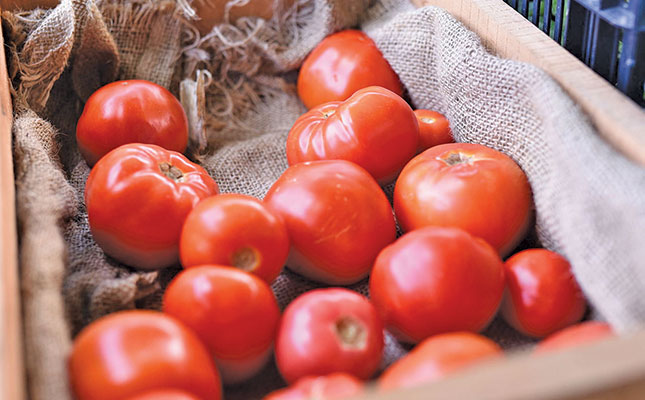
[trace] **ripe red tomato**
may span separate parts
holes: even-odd
[[[507,323],[523,334],[534,337],[544,337],[576,322],[582,318],[586,309],[586,303],[584,295],[571,271],[571,266],[565,258],[554,252],[544,249],[529,249],[520,252],[509,258],[505,263],[507,290],[502,306],[502,314]]]
[[[504,287],[504,274],[503,263],[493,248],[481,239],[477,238],[458,228],[442,227],[427,227],[405,234],[379,254],[371,274],[369,284],[371,300],[381,316],[387,328],[400,340],[411,343],[416,343],[432,335],[461,330],[477,332],[483,329],[495,315],[502,299]]]
[[[280,273],[288,255],[290,244],[286,228],[281,219],[275,215],[260,201],[252,197],[239,194],[223,194],[205,199],[196,206],[187,217],[182,230],[180,242],[180,256],[182,264],[185,268],[207,264],[230,265],[255,274],[270,284]]]
[[[179,273],[167,288],[163,298],[163,311],[183,322],[197,334],[208,349],[218,365],[224,383],[229,384],[241,382],[254,375],[264,366],[271,356],[280,314],[277,302],[270,287],[258,277],[233,267],[217,266],[203,266],[188,269]]]
[[[151,392],[147,392],[143,394],[130,397],[126,400],[204,400],[196,397],[192,394],[183,391],[162,389],[160,390],[156,390]]]
[[[286,225],[291,242],[291,249],[287,264],[291,269],[311,279],[330,284],[343,285],[357,282],[368,274],[379,251],[385,246],[395,240],[396,230],[391,207],[384,193],[375,180],[362,168],[351,162],[340,160],[301,163],[289,167],[270,189],[264,200],[268,207],[282,218]]]
[[[419,128],[416,116],[408,104],[398,95],[384,88],[371,86],[357,91],[347,101],[326,103],[312,109],[297,120],[288,135],[286,152],[289,165],[307,161],[331,159],[342,159],[354,162],[364,168],[380,183],[387,183],[394,180],[403,167],[416,153],[419,141]]]
[[[378,368],[382,355],[384,345],[383,326],[374,307],[364,296],[350,290],[341,288],[329,288],[312,290],[296,298],[285,310],[276,339],[276,363],[281,374],[287,382],[292,383],[305,376],[317,376],[340,372],[348,373],[362,379],[369,379]]]
[[[540,353],[559,350],[583,345],[597,341],[606,339],[616,336],[611,327],[606,323],[598,321],[588,321],[570,326],[564,329],[552,334],[540,342],[535,348],[534,353]]]
[[[351,375],[344,373],[333,373],[323,376],[307,377],[300,379],[292,385],[286,388],[275,391],[263,398],[263,400],[301,400],[324,399],[331,400],[357,396],[364,393],[364,383]]]
[[[154,269],[170,266],[178,261],[178,249],[181,229],[187,215],[200,200],[218,193],[218,186],[203,168],[189,161],[182,155],[154,145],[130,144],[115,149],[100,160],[92,170],[86,183],[85,198],[91,231],[95,240],[105,253],[128,265],[144,269]]]
[[[186,115],[179,101],[166,89],[152,82],[140,80],[127,80],[114,82],[104,86],[90,96],[77,123],[76,136],[79,149],[88,164],[92,166],[103,156],[119,146],[130,143],[140,143],[155,144],[166,149],[184,153],[188,140],[188,124]]]
[[[210,357],[207,350],[192,331],[176,320],[159,312],[143,310],[116,312],[88,325],[77,337],[74,342],[68,365],[71,388],[77,400],[121,400],[152,391],[174,389],[192,394],[201,399],[211,399],[216,400],[221,398],[221,384],[217,370]]]
[[[416,157],[405,166],[396,183],[394,194],[394,209],[401,228],[407,231],[430,225],[459,227],[487,241],[502,255],[507,254],[521,241],[531,223],[532,205],[531,190],[525,174],[511,158],[497,151],[478,144],[456,143],[436,146],[425,151]]]
[[[351,30],[346,30],[331,35],[324,39],[306,58],[300,70],[297,83],[298,95],[308,109],[329,101],[341,101],[345,100],[358,90],[370,86],[380,86],[388,89],[400,95],[404,92],[398,77],[372,40],[363,31]]]
[[[434,146],[442,144],[453,143],[454,140],[448,119],[440,113],[435,111],[422,109],[417,109],[414,112],[418,120],[420,141],[419,147],[422,151]]]
[[[431,337],[419,344],[409,353],[390,366],[381,376],[378,381],[378,388],[385,390],[412,387],[438,380],[450,374],[488,359],[499,357],[503,355],[502,349],[493,341],[483,336],[469,332],[452,332]]]

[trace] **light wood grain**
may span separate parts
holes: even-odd
[[[372,394],[362,400],[428,400],[443,400],[466,399],[491,400],[645,400],[645,331],[639,333],[564,351],[540,355],[518,354],[506,360],[491,362],[479,365],[430,385],[383,394]]]
[[[1,262],[0,283],[0,399],[13,400],[25,399],[25,389],[22,339],[17,252],[17,239],[15,209],[15,197],[12,155],[12,139],[11,135],[12,117],[12,111],[4,49],[4,42],[0,30],[0,195],[0,258]]]
[[[52,8],[56,6],[61,0],[0,0],[0,8],[8,10],[29,10],[40,7],[41,8]]]
[[[478,34],[484,44],[493,52],[502,57],[530,63],[541,68],[553,77],[588,116],[604,139],[627,157],[640,164],[645,166],[645,111],[601,77],[594,72],[501,0],[412,0],[416,6],[432,5],[446,9],[469,28]]]

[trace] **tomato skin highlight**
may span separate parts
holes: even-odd
[[[504,288],[504,273],[503,264],[497,253],[484,241],[458,228],[426,227],[405,234],[379,254],[371,274],[369,284],[371,300],[389,331],[402,341],[410,343],[417,343],[430,336],[453,331],[467,331],[478,332],[485,328],[495,315],[501,302]]]
[[[356,91],[369,86],[381,86],[401,96],[403,92],[403,88],[397,75],[371,39],[364,32],[355,30],[346,30],[331,35],[326,38],[307,56],[300,70],[297,83],[298,95],[308,109],[332,101],[343,101],[350,97]]]
[[[217,184],[202,167],[189,161],[182,155],[154,145],[138,144],[128,144],[115,149],[100,160],[91,171],[86,183],[85,198],[91,232],[95,240],[105,253],[130,266],[147,270],[163,268],[177,263],[180,234],[185,218],[198,202],[207,197],[218,193]]]
[[[500,152],[479,144],[455,143],[435,146],[418,155],[405,166],[397,180],[394,193],[394,207],[397,219],[403,231],[409,231],[426,226],[453,226],[461,228],[487,241],[503,256],[509,253],[522,240],[532,221],[532,194],[526,175],[512,159]]]
[[[71,389],[77,400],[121,400],[159,389],[175,389],[192,394],[202,399],[221,400],[221,385],[218,372],[206,349],[194,333],[177,320],[159,312],[144,310],[134,310],[114,313],[95,321],[82,330],[75,340],[68,363]]]
[[[289,165],[307,161],[321,160],[342,159],[354,162],[364,168],[381,184],[391,182],[405,165],[416,153],[419,141],[419,128],[416,116],[408,104],[398,95],[384,88],[372,86],[359,90],[344,102],[331,102],[316,106],[297,120],[289,132],[286,151]]]
[[[442,114],[432,110],[418,109],[414,111],[419,124],[419,134],[420,138],[419,143],[419,149],[423,151],[429,148],[442,144],[455,143],[448,119]]]
[[[305,377],[300,379],[290,386],[273,392],[263,398],[263,400],[309,400],[318,398],[332,400],[345,398],[359,395],[364,393],[364,386],[363,382],[351,375],[344,373],[333,373],[328,375],[320,376]]]
[[[374,179],[362,168],[351,162],[340,160],[303,162],[289,167],[270,189],[264,199],[265,205],[284,220],[291,242],[291,249],[287,264],[289,268],[311,279],[328,284],[343,285],[358,282],[368,274],[379,251],[395,239],[396,229],[391,207],[383,191]]]
[[[152,82],[141,80],[124,80],[110,83],[100,88],[89,97],[77,124],[76,135],[79,150],[89,165],[93,166],[101,157],[119,146],[130,143],[139,143],[154,144],[166,149],[183,153],[186,149],[188,141],[188,121],[180,102],[166,89]]]
[[[581,320],[586,310],[586,301],[583,293],[572,273],[570,264],[566,259],[557,253],[544,249],[529,249],[520,252],[509,258],[505,263],[507,290],[501,310],[503,316],[507,323],[525,335],[541,338],[564,328]]]
[[[599,321],[588,321],[576,324],[554,333],[550,335],[537,344],[534,350],[534,354],[556,351],[579,346],[610,338],[615,337],[615,333],[609,324]]]
[[[255,274],[270,284],[280,273],[289,253],[290,242],[286,228],[280,217],[272,213],[259,199],[239,194],[222,194],[202,200],[189,214],[183,226],[180,242],[180,256],[182,265],[186,268],[207,264],[231,265]]]
[[[483,336],[469,332],[451,332],[430,337],[419,344],[410,352],[390,366],[380,377],[378,381],[378,387],[382,390],[388,390],[412,387],[439,380],[450,374],[483,361],[503,356],[503,351],[495,342]]]
[[[314,289],[296,298],[285,310],[276,339],[276,362],[281,375],[289,384],[307,376],[317,376],[340,372],[348,373],[360,379],[369,379],[376,371],[380,363],[384,346],[383,325],[374,307],[364,296],[350,290],[341,288]]]
[[[208,265],[190,268],[179,273],[167,288],[163,298],[163,311],[183,322],[195,332],[206,346],[217,364],[225,384],[232,384],[241,382],[256,374],[266,363],[270,357],[280,317],[280,311],[274,295],[267,283],[256,276],[233,267]]]

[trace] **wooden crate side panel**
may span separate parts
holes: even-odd
[[[0,399],[13,400],[25,399],[25,389],[23,355],[21,313],[18,269],[16,219],[15,208],[15,189],[14,184],[11,129],[12,125],[12,110],[4,48],[4,41],[0,30],[0,195],[0,258],[1,262],[0,283],[0,378],[2,383],[0,387]]]

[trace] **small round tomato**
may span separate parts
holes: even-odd
[[[282,218],[286,225],[292,248],[286,265],[293,270],[311,279],[325,283],[338,285],[356,283],[368,274],[379,251],[385,246],[395,240],[396,228],[391,206],[379,185],[364,169],[351,162],[340,160],[301,163],[289,167],[270,189],[264,200],[268,207]]]
[[[414,111],[417,118],[419,126],[419,147],[422,151],[441,144],[453,143],[454,140],[448,119],[440,113],[435,111],[422,109],[418,109]]]
[[[333,373],[323,376],[307,377],[300,379],[292,385],[286,388],[275,391],[263,398],[263,400],[300,400],[323,399],[333,400],[357,396],[364,393],[364,383],[351,375],[344,373]]]
[[[503,351],[495,342],[483,336],[469,332],[453,332],[434,336],[427,339],[418,345],[409,353],[390,366],[380,377],[378,381],[378,388],[385,390],[412,387],[438,380],[450,374],[485,360],[502,356]]]
[[[200,399],[211,399],[216,400],[221,398],[221,384],[217,370],[206,349],[194,333],[175,319],[159,312],[143,310],[117,312],[99,319],[83,329],[74,342],[68,365],[71,388],[77,400],[122,400],[151,391],[175,389],[189,393]]]
[[[167,288],[163,298],[163,311],[183,322],[196,333],[207,347],[218,366],[224,383],[229,384],[242,382],[255,374],[264,366],[271,356],[280,314],[277,302],[271,288],[262,280],[256,276],[233,267],[217,266],[202,266],[188,269],[179,273]]]
[[[143,269],[154,269],[166,267],[177,263],[180,234],[185,218],[198,202],[204,198],[218,193],[218,186],[203,168],[191,162],[179,153],[166,150],[156,145],[130,144],[115,149],[100,160],[92,170],[86,183],[85,198],[91,232],[95,240],[105,253],[128,265]]]
[[[347,101],[326,103],[312,109],[303,115],[295,122],[288,135],[286,152],[289,165],[307,161],[334,159],[342,159],[354,162],[364,168],[380,183],[387,183],[393,180],[403,167],[416,153],[419,140],[419,129],[416,117],[409,105],[399,95],[380,87],[368,87],[357,91]]]
[[[130,143],[141,143],[154,144],[166,149],[183,153],[187,147],[188,137],[188,124],[186,115],[179,101],[166,89],[152,82],[140,80],[126,80],[111,83],[100,88],[90,96],[77,123],[76,136],[79,149],[88,164],[92,166],[103,156],[119,146]]]
[[[402,229],[408,231],[426,226],[453,226],[461,228],[489,242],[502,256],[507,254],[521,241],[527,230],[531,221],[532,209],[532,198],[529,183],[524,173],[512,159],[500,152],[478,144],[456,143],[440,145],[430,148],[417,156],[405,166],[396,183],[394,194],[394,207],[397,218]]]
[[[130,397],[126,400],[203,400],[187,392],[175,390],[162,389],[150,392],[143,393],[143,394]]]
[[[230,265],[255,274],[270,284],[279,274],[288,256],[290,244],[286,228],[281,219],[275,215],[259,200],[249,196],[238,194],[223,194],[205,199],[196,206],[187,217],[182,230],[180,242],[180,256],[182,265],[186,268],[206,264]]]
[[[540,342],[535,348],[534,353],[540,353],[561,350],[586,344],[601,340],[607,339],[616,336],[610,325],[600,321],[588,321],[570,326],[564,329],[552,334]]]
[[[397,75],[371,39],[363,31],[351,30],[346,30],[331,35],[324,39],[306,58],[300,70],[297,83],[298,95],[308,109],[330,101],[341,101],[345,100],[358,90],[370,86],[380,86],[390,90],[399,95],[404,91]]]
[[[298,297],[286,308],[279,329],[276,341],[276,363],[281,374],[287,382],[292,383],[305,376],[317,376],[340,372],[348,373],[362,379],[369,379],[378,368],[382,355],[384,345],[383,326],[374,307],[364,296],[350,290],[341,288],[328,288],[312,290]]]
[[[565,258],[554,252],[544,249],[529,249],[520,252],[509,258],[505,263],[507,290],[502,306],[502,314],[507,323],[523,334],[534,337],[544,337],[579,321],[584,315],[586,308],[586,303],[584,295],[571,271],[571,266]]]
[[[484,241],[458,228],[440,227],[427,227],[405,234],[379,254],[371,274],[369,284],[371,299],[388,329],[400,340],[411,343],[416,343],[435,334],[461,330],[477,332],[485,328],[496,313],[502,298],[504,287],[504,267],[499,255]]]

